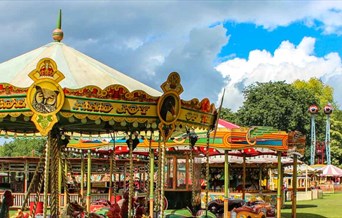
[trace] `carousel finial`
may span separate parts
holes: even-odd
[[[56,29],[54,30],[52,35],[54,40],[54,41],[59,42],[63,39],[63,35],[64,35],[62,30],[61,28],[62,16],[62,12],[60,8],[59,13],[59,15],[57,21]]]

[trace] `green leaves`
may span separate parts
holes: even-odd
[[[287,131],[298,130],[304,133],[310,132],[308,130],[310,119],[307,110],[311,103],[316,101],[314,96],[304,90],[298,90],[293,86],[284,82],[270,82],[266,83],[257,83],[248,87],[244,91],[245,101],[242,107],[237,111],[237,119],[240,125],[245,126],[271,126],[277,129]]]
[[[46,139],[42,138],[31,139],[29,138],[18,138],[13,141],[5,144],[1,146],[0,152],[0,156],[16,157],[17,156],[32,156],[32,155],[36,156],[40,156],[43,152],[46,141]]]

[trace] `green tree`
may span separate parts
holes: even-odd
[[[335,109],[332,114],[330,120],[330,138],[331,158],[331,162],[332,164],[337,166],[342,167],[342,111],[337,109]]]
[[[305,90],[300,90],[291,85],[282,81],[278,82],[256,83],[251,85],[244,90],[244,94],[245,100],[242,107],[237,112],[238,124],[244,126],[271,126],[280,130],[288,131],[295,130],[301,131],[302,133],[306,134],[310,132],[310,122],[308,108],[311,104],[314,104],[318,101],[313,94]]]
[[[316,103],[320,110],[318,115],[316,115],[316,129],[319,129],[316,132],[316,137],[317,141],[325,142],[326,126],[326,121],[327,117],[324,113],[324,107],[329,103],[333,106],[334,110],[332,115],[330,117],[331,122],[330,131],[330,139],[331,156],[332,164],[339,166],[342,166],[342,143],[341,145],[342,137],[342,112],[338,108],[337,104],[333,101],[333,88],[325,84],[320,80],[316,78],[312,78],[308,81],[304,81],[298,80],[293,83],[294,87],[300,90],[308,92],[315,96],[317,100]],[[310,134],[307,134],[309,139],[311,140]]]
[[[329,103],[331,103],[336,109],[336,105],[333,100],[333,89],[330,85],[325,85],[322,81],[316,78],[312,78],[308,81],[298,80],[296,80],[293,84],[294,87],[300,90],[304,90],[314,95],[317,101],[317,105],[322,111],[323,107]]]
[[[0,156],[16,157],[17,156],[32,156],[33,153],[36,157],[37,156],[41,155],[43,151],[45,146],[46,140],[45,138],[37,138],[33,139],[27,138],[18,138],[10,142],[5,143],[2,147],[1,145],[0,154]]]
[[[236,115],[231,109],[227,108],[222,108],[220,112],[220,114],[219,118],[220,118],[232,123],[236,123],[237,122],[237,118]]]

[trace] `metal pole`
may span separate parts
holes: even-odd
[[[62,167],[61,152],[59,157],[58,164],[58,185],[59,201],[59,207],[61,208],[62,205],[61,204],[62,198],[61,200],[62,192]]]
[[[27,183],[28,185],[28,176],[29,178],[28,169],[28,162],[26,158],[25,162],[25,166],[24,179],[24,193],[26,193],[28,188]]]
[[[307,185],[308,181],[308,167],[306,164],[305,177],[305,191],[307,194],[308,183]]]
[[[113,181],[112,183],[113,167],[114,151],[110,154],[110,167],[109,172],[110,170],[109,174],[110,176],[109,185],[108,200],[111,201],[112,193],[112,187]]]
[[[165,172],[165,147],[166,141],[164,137],[164,142],[161,149],[162,149],[161,160],[161,175],[160,192],[160,213],[161,217],[164,217],[164,190]]]
[[[326,127],[326,134],[325,141],[326,151],[327,161],[327,165],[331,165],[331,160],[330,143],[330,116],[331,115],[327,114]]]
[[[228,154],[228,150],[225,150],[225,165],[224,170],[225,174],[224,181],[224,189],[225,193],[224,198],[224,218],[228,218],[228,213],[229,189],[229,167]]]
[[[150,151],[150,198],[149,196],[150,200],[149,207],[150,213],[149,211],[150,217],[153,217],[154,205],[153,206],[154,200],[154,151],[152,148]]]
[[[281,152],[279,151],[277,152],[278,160],[278,172],[277,189],[277,218],[281,218],[281,205],[282,187],[281,188],[282,181],[281,183],[282,175],[282,169],[281,156]]]
[[[243,156],[243,169],[242,184],[242,200],[245,200],[245,187],[246,183],[245,185],[246,181],[246,158],[244,153]]]
[[[292,195],[292,218],[296,218],[296,203],[297,197],[296,199],[297,191],[297,156],[295,153],[293,156],[293,181],[292,188],[293,186]]]
[[[84,172],[85,174],[84,169],[85,171],[84,164],[85,166],[84,161],[84,157],[83,152],[82,150],[81,159],[81,172],[80,187],[80,193],[83,199],[84,195]]]
[[[133,204],[132,200],[133,196],[134,180],[133,163],[133,146],[132,135],[130,135],[129,142],[129,159],[130,157],[129,164],[129,191],[128,208],[128,218],[133,218]]]
[[[260,165],[259,167],[259,188],[260,194],[262,191],[262,169]]]
[[[48,200],[49,184],[49,180],[50,162],[50,150],[51,146],[52,134],[50,130],[48,137],[48,141],[46,145],[46,149],[45,164],[45,170],[44,175],[45,179],[44,190],[44,195],[43,218],[46,218],[47,214]]]
[[[91,152],[92,151],[88,150],[88,158],[87,175],[87,192],[86,201],[87,211],[89,214],[90,210],[91,196]]]
[[[315,115],[311,115],[311,149],[310,164],[313,165],[315,164],[315,152],[316,140],[315,123]]]
[[[67,206],[68,200],[68,193],[67,195],[68,189],[67,191],[68,187],[67,183],[68,169],[67,162],[67,158],[65,155],[64,166],[64,179],[65,177],[64,186],[64,207],[65,209],[68,205]]]

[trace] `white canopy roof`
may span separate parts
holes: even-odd
[[[310,166],[304,163],[297,165],[297,174],[302,175],[300,174],[305,174],[307,172],[310,174],[321,171],[318,169],[313,168]],[[293,172],[293,165],[292,165],[285,167],[285,173],[290,174],[294,173]]]
[[[118,84],[125,86],[129,91],[138,90],[142,90],[152,96],[160,96],[162,93],[104,64],[60,42],[52,42],[48,44],[24,54],[0,64],[1,83],[9,83],[18,87],[28,87],[34,82],[27,76],[31,71],[36,68],[36,65],[41,58],[52,58],[57,64],[58,70],[64,74],[65,79],[61,81],[60,86],[75,89],[90,85],[94,85],[103,89],[109,85]]]

